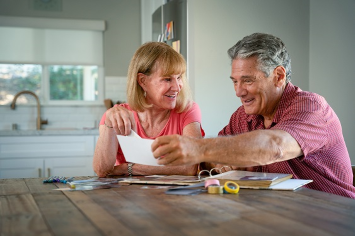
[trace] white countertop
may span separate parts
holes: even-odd
[[[98,135],[100,130],[96,129],[49,129],[47,130],[0,130],[0,136],[44,136],[48,135],[52,136],[59,135]]]

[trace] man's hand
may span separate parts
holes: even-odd
[[[168,136],[163,136],[156,138],[152,145],[152,149],[154,157],[158,159],[158,164],[163,165],[173,166],[180,165],[191,165],[200,163],[200,159],[203,153],[200,145],[201,139],[192,138],[187,136],[173,135]]]

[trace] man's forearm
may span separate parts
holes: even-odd
[[[214,138],[201,140],[201,155],[199,158],[201,162],[207,162],[231,165],[239,167],[245,167],[265,165],[294,158],[300,155],[300,149],[298,144],[290,135],[283,131],[271,130],[258,130],[238,135]]]

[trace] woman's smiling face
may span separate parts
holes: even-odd
[[[159,68],[149,75],[150,76],[145,75],[142,81],[144,85],[141,85],[146,92],[146,98],[148,103],[153,104],[154,107],[162,109],[174,109],[177,101],[177,97],[183,86],[182,80],[181,78],[181,74],[171,75],[166,76],[162,74],[162,70]]]

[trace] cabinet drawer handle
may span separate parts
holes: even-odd
[[[39,169],[38,167],[38,177],[41,177],[41,172],[42,172],[40,167]]]

